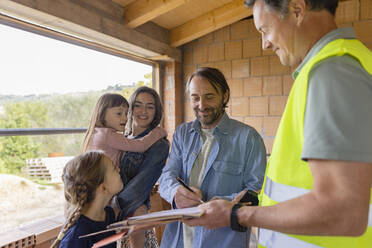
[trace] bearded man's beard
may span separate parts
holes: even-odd
[[[213,107],[206,108],[203,110],[208,112],[208,116],[206,117],[202,117],[200,114],[200,110],[199,108],[195,109],[194,110],[196,116],[199,121],[204,125],[210,125],[214,123],[215,121],[219,119],[224,112],[223,104],[221,103],[220,105],[215,108]]]

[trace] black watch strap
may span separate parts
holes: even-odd
[[[234,231],[243,232],[247,231],[247,227],[241,226],[238,221],[238,209],[244,205],[237,203],[232,207],[230,219],[230,225],[231,227]]]

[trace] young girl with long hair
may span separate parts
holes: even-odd
[[[92,245],[100,240],[115,234],[114,232],[108,232],[89,237],[79,238],[80,236],[106,229],[106,226],[116,221],[113,209],[108,205],[113,196],[120,192],[123,186],[119,172],[119,168],[113,164],[110,158],[105,155],[103,151],[89,151],[74,158],[67,163],[63,171],[64,192],[67,205],[67,210],[68,216],[64,225],[57,238],[50,248],[90,248]],[[117,247],[115,243],[105,246],[109,248]]]
[[[160,127],[156,127],[147,135],[139,139],[129,139],[124,136],[125,127],[127,122],[127,114],[129,105],[127,101],[122,95],[113,93],[106,93],[100,97],[96,105],[87,131],[83,142],[82,149],[83,152],[90,150],[103,150],[107,156],[109,156],[115,165],[119,167],[120,158],[126,151],[137,152],[144,152],[160,139],[167,135],[166,131]]]

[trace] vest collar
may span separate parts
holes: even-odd
[[[342,27],[344,28],[339,28],[332,31],[323,36],[310,50],[305,57],[301,63],[292,74],[293,79],[295,80],[301,70],[309,60],[313,57],[326,45],[330,42],[335,40],[338,39],[356,39],[356,35],[353,28],[351,27]]]

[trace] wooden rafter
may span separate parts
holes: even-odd
[[[115,2],[119,4],[124,7],[131,3],[135,1],[136,0],[113,0],[113,2]]]
[[[5,16],[16,17],[27,22],[41,26],[51,30],[55,30],[59,32],[78,39],[100,45],[136,56],[147,58],[163,55],[167,55],[177,61],[181,61],[181,51],[172,47],[167,43],[148,36],[136,30],[126,27],[122,22],[121,17],[116,19],[112,17],[101,16],[98,11],[90,11],[74,1],[54,1],[34,0],[39,4],[35,4],[27,0],[17,0],[17,2],[10,0],[0,0],[0,13]],[[108,4],[108,1],[90,0],[91,4]],[[107,10],[111,6],[107,6]]]
[[[127,22],[127,26],[131,28],[135,28],[157,17],[178,7],[188,2],[190,0],[137,0],[128,5],[125,9],[125,18]]]
[[[233,0],[232,2],[213,10],[210,12],[204,15],[194,19],[186,23],[171,30],[170,38],[171,40],[171,46],[176,47],[184,44],[209,33],[228,25],[236,22],[244,18],[252,15],[252,10],[246,7],[243,0]]]

